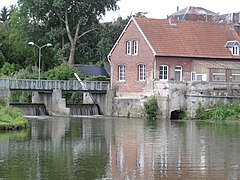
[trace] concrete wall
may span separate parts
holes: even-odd
[[[5,101],[8,106],[10,102],[10,90],[8,89],[0,89],[0,98],[4,100]]]
[[[56,115],[60,116],[64,115],[65,116],[70,115],[70,108],[66,108],[66,99],[62,97],[62,91],[56,90],[54,90],[53,93],[33,92],[32,98],[32,102],[35,103],[44,103],[49,114],[52,115]],[[95,103],[99,105],[101,113],[104,115],[108,116],[112,116],[112,112],[113,104],[112,99],[113,101],[113,91],[107,91],[107,93],[105,94],[94,94],[84,93],[84,97],[83,100],[84,104],[91,104]]]
[[[114,95],[112,90],[108,90],[106,94],[94,94],[84,93],[83,96],[83,104],[93,104],[95,103],[99,105],[100,109],[102,115],[111,116],[112,116],[113,108],[113,97]]]
[[[60,90],[53,90],[53,93],[35,92],[33,92],[32,99],[32,103],[44,103],[49,114],[49,115],[66,116],[70,114],[70,109],[66,107],[66,99],[64,98],[62,98],[62,91]]]

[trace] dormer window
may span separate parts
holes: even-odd
[[[238,41],[234,40],[232,41],[227,41],[225,47],[227,47],[232,54],[233,55],[235,56],[240,54],[239,50],[240,52],[240,43]]]
[[[239,55],[239,47],[240,46],[236,45],[232,47],[232,54],[235,55]]]

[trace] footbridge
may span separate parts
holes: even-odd
[[[80,82],[76,80],[43,80],[23,79],[0,79],[0,89],[7,89],[17,91],[51,91],[55,90],[70,91],[80,91],[87,92],[102,93],[106,93],[106,91],[110,89],[110,85],[108,81],[84,81]]]
[[[83,103],[87,104],[94,103],[99,104],[104,114],[109,114],[112,104],[110,104],[112,96],[110,84],[108,81],[82,81],[80,82],[76,80],[46,80],[24,79],[16,79],[0,78],[0,98],[4,99],[9,104],[11,91],[28,91],[32,92],[32,103],[44,103],[50,114],[55,115],[69,115],[69,110],[66,106],[66,100],[62,96],[62,92],[83,92],[84,94],[83,99]],[[109,93],[111,94],[109,97]]]

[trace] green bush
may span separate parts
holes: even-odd
[[[16,102],[27,103],[31,103],[32,101],[32,92],[28,92],[24,91],[20,92],[22,91],[12,91],[11,94],[10,98],[10,102]]]
[[[180,111],[179,114],[179,119],[188,119],[187,113],[184,111]]]
[[[28,67],[24,69],[21,69],[15,73],[13,77],[17,79],[38,79],[39,74],[38,73],[38,68],[34,66],[32,67]]]
[[[155,119],[157,115],[158,107],[158,105],[157,100],[155,96],[150,97],[149,100],[148,98],[146,102],[144,102],[144,112],[147,118],[150,119]]]
[[[0,108],[2,106],[6,106],[6,101],[2,98],[0,98]]]
[[[109,81],[110,79],[105,76],[93,76],[85,78],[85,80],[90,81]]]
[[[216,121],[234,120],[239,120],[240,116],[240,104],[238,103],[227,104],[219,103],[212,106],[210,110],[206,111],[204,107],[203,107],[201,103],[200,102],[197,111],[196,109],[196,114],[195,118],[197,119],[201,119],[206,120],[206,119]]]
[[[0,130],[12,130],[26,128],[28,123],[28,122],[24,117],[20,109],[11,109],[8,107],[6,107],[0,106]]]
[[[209,114],[204,107],[203,107],[201,102],[199,102],[198,105],[198,107],[196,111],[195,119],[204,120],[209,119]]]
[[[0,70],[0,74],[5,77],[8,77],[13,76],[13,75],[15,71],[15,66],[12,64],[8,63],[4,63],[1,69]]]
[[[48,71],[43,74],[43,78],[49,80],[76,80],[76,76],[75,78],[74,73],[77,73],[80,78],[83,79],[83,75],[80,73],[78,71],[74,66],[70,64],[64,63],[65,64],[61,64],[61,65],[54,68]]]

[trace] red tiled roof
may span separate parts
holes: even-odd
[[[172,23],[168,20],[164,19],[157,19],[145,18],[133,17],[138,25],[146,38],[158,56],[178,56],[201,57],[224,58],[240,58],[239,56],[232,56],[231,52],[225,46],[226,42],[229,41],[236,40],[240,43],[240,39],[236,32],[229,25],[221,23],[222,24],[202,22],[188,21],[180,21]]]

